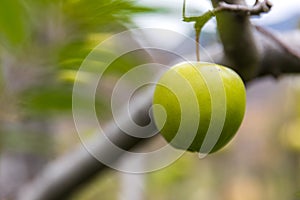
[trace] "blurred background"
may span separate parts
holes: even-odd
[[[181,22],[182,1],[176,0],[153,1],[102,0],[1,0],[0,5],[0,129],[0,200],[14,199],[17,191],[36,176],[48,163],[75,148],[80,142],[73,120],[72,111],[72,90],[77,70],[88,53],[102,41],[119,32],[133,28],[161,28],[178,32],[194,38],[193,24]],[[300,79],[298,75],[283,75],[277,80],[271,77],[266,77],[255,80],[247,85],[247,111],[242,126],[232,142],[221,151],[200,160],[197,154],[187,153],[171,165],[159,171],[139,175],[122,173],[114,170],[108,170],[77,190],[70,199],[79,200],[107,199],[112,200],[171,200],[175,199],[246,200],[281,199],[293,200],[300,199]],[[98,89],[96,97],[96,110],[99,118],[104,124],[111,119],[110,97],[115,84],[120,77],[129,70],[152,59],[147,52],[142,50],[118,58],[105,72],[102,87]],[[284,1],[274,0],[271,12],[259,18],[253,18],[253,23],[261,25],[281,34],[290,33],[291,37],[300,26],[300,2],[295,0]],[[221,51],[215,21],[211,20],[205,27],[201,36],[201,44],[206,48],[214,47]],[[185,47],[184,41],[174,38],[163,38],[158,35],[148,35],[143,35],[151,41],[162,42],[175,49],[184,47],[187,54],[194,57],[194,47]],[[187,15],[198,15],[211,8],[210,2],[203,0],[187,0]],[[114,55],[117,46],[113,43],[111,48],[99,51],[99,58]],[[157,138],[143,148],[152,149],[164,142],[161,138]],[[159,58],[160,62],[167,64],[176,62],[170,54]],[[138,43],[138,38],[131,37],[130,43]],[[255,1],[246,1],[251,5]],[[92,68],[88,73],[94,73]],[[87,133],[86,138],[92,137]]]

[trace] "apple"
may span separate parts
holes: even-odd
[[[160,78],[155,87],[153,98],[153,105],[152,110],[155,124],[162,135],[173,147],[190,151],[202,153],[206,154],[215,152],[225,146],[233,137],[239,128],[244,116],[246,103],[246,93],[244,83],[238,74],[231,69],[223,66],[212,63],[198,62],[184,62],[176,65],[167,70]]]

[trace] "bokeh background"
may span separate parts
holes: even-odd
[[[98,0],[1,0],[0,5],[0,129],[0,199],[14,199],[17,191],[33,179],[47,164],[81,144],[74,125],[72,113],[72,90],[77,70],[84,59],[93,48],[102,41],[119,32],[132,28],[141,27],[163,28],[194,37],[193,25],[181,21],[182,1],[174,0],[157,1]],[[128,174],[112,170],[108,170],[96,177],[75,192],[70,199],[79,200],[105,199],[112,200],[171,200],[176,199],[245,200],[283,199],[292,200],[300,199],[300,77],[292,74],[278,78],[266,77],[254,80],[247,85],[247,111],[242,126],[232,142],[221,151],[200,160],[197,154],[187,153],[171,165],[159,171],[143,174]],[[150,56],[145,50],[120,57],[105,72],[102,87],[98,89],[96,99],[96,110],[99,118],[104,124],[111,119],[110,98],[115,82],[125,73],[137,65],[149,62]],[[295,35],[300,26],[300,2],[295,0],[284,1],[273,0],[274,6],[270,13],[253,19],[253,23],[265,26],[276,33]],[[216,30],[215,20],[211,20],[205,27],[201,36],[201,44],[206,48],[215,48],[220,51],[220,44]],[[150,35],[144,34],[151,41],[162,42],[173,48],[187,48],[186,53],[194,56],[194,47],[184,47],[184,42],[175,38],[164,39],[158,35]],[[187,15],[198,15],[211,8],[210,1],[187,0]],[[164,141],[158,137],[143,147],[145,151],[161,145]],[[99,51],[99,58],[115,54],[115,45],[110,48]],[[165,55],[158,59],[165,64],[177,62],[171,55]],[[131,43],[138,42],[138,38],[133,37]],[[86,133],[86,138],[92,137],[90,133]],[[255,1],[246,1],[251,5]]]

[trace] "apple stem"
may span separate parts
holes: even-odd
[[[195,27],[195,31],[196,49],[196,53],[197,61],[200,61],[200,47],[199,49],[200,43],[200,37],[201,31],[204,25],[215,15],[214,11],[208,10],[210,11],[205,12],[203,15],[195,17],[186,17],[185,13],[186,7],[186,0],[184,0],[183,3],[183,8],[182,13],[183,21],[188,22],[195,22],[194,29]]]
[[[200,46],[199,48],[200,44],[200,38],[201,28],[200,30],[197,26],[196,28],[196,24],[195,23],[195,27],[196,37],[195,35],[196,43],[196,57],[198,62],[200,62]]]

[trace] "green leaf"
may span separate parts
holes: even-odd
[[[8,44],[14,46],[18,46],[25,40],[26,34],[25,9],[20,0],[1,0],[0,7],[0,33],[1,43]]]
[[[50,86],[46,86],[34,88],[34,90],[32,87],[31,91],[26,91],[26,92],[23,97],[22,102],[22,107],[28,111],[29,112],[37,113],[41,113],[46,114],[44,113],[63,111],[71,110],[72,106],[72,87],[67,85],[54,85]]]
[[[32,88],[28,91],[24,91],[22,98],[20,100],[20,104],[24,112],[25,113],[31,116],[49,117],[49,115],[55,115],[70,112],[72,111],[72,101],[73,83],[70,84],[61,82],[53,85],[43,86],[39,86]],[[101,98],[96,98],[95,103],[100,110],[105,110],[108,105],[103,102]],[[90,100],[83,96],[79,101],[84,103]]]

